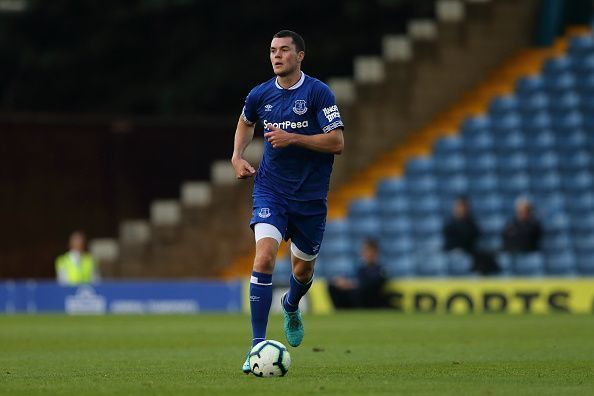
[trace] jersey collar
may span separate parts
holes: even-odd
[[[287,89],[290,90],[294,90],[300,87],[303,83],[305,79],[305,75],[302,71],[301,73],[301,76],[299,80],[292,86]],[[276,87],[279,89],[283,90],[286,89],[282,87],[278,82],[278,77],[276,77],[275,82]]]

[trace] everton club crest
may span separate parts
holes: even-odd
[[[304,100],[296,100],[293,109],[294,113],[295,113],[298,115],[302,115],[306,113],[307,112],[306,101]]]

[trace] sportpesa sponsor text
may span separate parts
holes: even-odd
[[[308,124],[308,120],[296,122],[287,120],[288,121],[275,122],[271,122],[267,120],[264,120],[263,123],[266,129],[268,129],[266,126],[271,123],[274,128],[285,129],[290,129],[288,128],[294,129],[307,128],[309,123]]]

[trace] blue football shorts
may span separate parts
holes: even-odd
[[[254,192],[253,199],[253,211],[250,226],[253,230],[256,223],[265,223],[273,225],[278,229],[285,240],[290,240],[301,251],[309,255],[317,255],[321,245],[325,228],[327,212],[327,199],[304,201],[298,201],[285,198],[269,193]]]

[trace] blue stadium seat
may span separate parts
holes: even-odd
[[[400,216],[394,216],[396,217],[382,218],[382,236],[389,238],[398,235],[410,235],[412,231],[412,223],[408,217]]]
[[[594,212],[585,213],[572,213],[570,218],[571,222],[571,226],[573,230],[579,233],[582,232],[594,232]]]
[[[502,197],[498,194],[487,193],[485,194],[474,194],[470,196],[471,204],[472,207],[477,214],[477,217],[481,218],[487,216],[495,214],[499,214],[504,212],[504,203]]]
[[[530,187],[530,191],[537,195],[541,193],[545,193],[557,191],[561,188],[562,183],[560,174],[555,171],[551,170],[552,171],[540,173],[535,172],[533,177],[531,178]]]
[[[435,192],[437,187],[437,181],[435,177],[431,176],[420,176],[413,178],[407,178],[407,184],[409,197],[415,199],[423,195]]]
[[[548,96],[544,93],[540,92],[535,93],[518,98],[519,111],[523,117],[523,124],[525,125],[528,118],[533,115],[537,114],[540,112],[547,111],[550,105],[550,101]]]
[[[555,151],[549,150],[550,151],[538,152],[530,152],[528,155],[528,166],[529,170],[540,174],[556,170],[559,166],[560,162],[559,157]]]
[[[569,57],[565,56],[556,57],[550,58],[544,62],[542,70],[544,77],[552,76],[556,76],[564,73],[571,72],[573,68],[573,63]]]
[[[497,133],[495,136],[495,149],[501,153],[505,154],[511,151],[517,151],[524,150],[527,143],[524,135],[521,130],[510,130],[505,133]]]
[[[577,129],[582,129],[584,122],[582,115],[577,111],[572,111],[568,113],[564,113],[557,115],[552,118],[552,128],[562,134],[566,134]]]
[[[566,214],[562,212],[558,212],[545,219],[544,220],[547,229],[554,232],[559,232],[568,231],[571,227],[571,223],[569,218]]]
[[[548,130],[552,127],[552,119],[548,111],[540,111],[528,116],[523,117],[523,129],[530,135],[538,134],[543,131]]]
[[[569,250],[572,248],[572,243],[569,232],[550,232],[547,230],[543,238],[542,245],[543,249],[548,255],[553,254],[557,252]]]
[[[488,153],[478,156],[470,156],[467,159],[467,169],[469,173],[474,174],[482,175],[486,173],[493,172],[496,170],[497,164],[497,157],[493,154]]]
[[[437,188],[440,193],[445,196],[456,196],[466,194],[469,187],[469,183],[468,179],[465,175],[461,174],[455,174],[449,177],[443,176],[438,179],[438,184]]]
[[[334,277],[341,276],[349,278],[353,278],[356,276],[358,261],[350,255],[339,255],[341,256],[328,257],[322,260],[319,260],[316,266],[316,273],[330,279]]]
[[[356,253],[356,251],[353,251],[355,247],[353,245],[351,240],[347,237],[343,237],[341,238],[333,238],[329,240],[324,240],[321,246],[320,251],[320,255],[331,255],[331,256],[349,253]]]
[[[406,196],[394,196],[394,197],[382,199],[380,201],[380,214],[382,219],[389,218],[396,216],[401,216],[409,211],[411,207],[411,203]]]
[[[494,144],[494,139],[490,132],[486,131],[477,131],[476,133],[468,134],[463,137],[464,145],[467,152],[472,155],[478,152],[488,152],[494,150],[495,142]]]
[[[498,214],[493,214],[495,215],[486,216],[480,219],[479,220],[481,229],[484,233],[488,233],[497,234],[501,233],[506,223],[506,217]]]
[[[463,122],[461,129],[463,136],[476,133],[479,131],[485,131],[491,129],[491,121],[489,117],[485,116],[474,116],[470,117],[467,117]]]
[[[590,254],[594,255],[594,228],[590,228],[592,229],[582,231],[573,235],[573,246],[578,253]]]
[[[438,139],[434,146],[434,153],[437,155],[443,154],[444,155],[451,155],[460,153],[463,149],[463,142],[461,138],[457,136],[450,136],[444,137]]]
[[[412,223],[413,231],[415,235],[421,237],[425,236],[432,234],[439,234],[442,230],[442,218],[436,215],[431,216],[420,216]]]
[[[436,172],[441,175],[455,173],[459,173],[464,171],[466,167],[466,159],[463,154],[455,153],[450,154],[443,154],[435,155]]]
[[[566,209],[566,205],[567,201],[565,196],[558,190],[553,191],[542,191],[537,194],[534,194],[534,199],[536,206],[537,210],[548,219],[551,216],[560,213],[564,213]]]
[[[570,175],[574,174],[578,172],[582,172],[586,171],[591,168],[594,163],[592,156],[588,151],[584,150],[577,150],[573,152],[563,152],[559,165],[560,169]]]
[[[506,95],[504,96],[500,96],[491,101],[489,108],[489,113],[491,117],[499,117],[511,112],[517,112],[520,104],[518,99],[513,95]]]
[[[580,129],[576,129],[562,135],[557,141],[557,150],[571,154],[582,149],[582,148],[587,147],[588,143],[587,132]]]
[[[522,96],[531,95],[536,93],[543,92],[545,88],[545,84],[544,79],[540,76],[528,76],[519,79],[516,84],[516,93]]]
[[[583,96],[590,95],[594,94],[594,75],[590,73],[585,78],[581,79],[580,83],[577,88],[578,93]]]
[[[479,239],[478,246],[479,250],[487,252],[495,252],[501,250],[502,246],[502,242],[500,234],[500,230],[496,233],[491,233],[489,234],[483,233]]]
[[[574,91],[569,91],[555,98],[553,105],[550,109],[553,114],[556,115],[568,113],[579,109],[581,104],[580,96]]]
[[[382,180],[378,183],[377,190],[377,196],[379,200],[384,199],[391,198],[395,196],[403,196],[407,194],[407,187],[406,182],[404,178],[388,178]]]
[[[594,38],[589,34],[572,38],[569,43],[568,50],[568,54],[572,57],[584,57],[590,55],[594,52]]]
[[[583,275],[594,275],[594,255],[590,253],[583,254],[577,254],[577,268],[579,273]]]
[[[381,233],[381,223],[378,217],[363,217],[350,220],[351,226],[351,235],[358,239],[369,238],[377,238]]]
[[[532,152],[541,153],[545,151],[553,151],[556,145],[555,134],[549,129],[539,129],[539,131],[530,136],[530,144],[526,148]]]
[[[418,216],[428,216],[439,215],[441,212],[441,201],[440,197],[436,194],[425,194],[427,195],[422,195],[415,199],[413,203],[410,207],[410,211],[411,215]]]
[[[522,128],[522,119],[519,113],[512,112],[514,113],[507,113],[507,114],[495,117],[491,117],[491,129],[496,133],[503,131],[514,130]]]
[[[563,187],[565,191],[572,193],[576,193],[588,191],[592,191],[594,184],[594,178],[593,174],[589,171],[581,171],[576,173],[565,172],[563,175]]]
[[[353,201],[349,206],[348,214],[351,219],[362,217],[377,216],[380,211],[380,206],[378,201],[374,197],[369,199],[358,199]]]
[[[546,256],[546,273],[552,275],[575,275],[577,267],[576,258],[572,252],[568,250],[558,250],[557,252],[551,253]]]
[[[337,238],[350,235],[350,225],[348,221],[342,220],[333,220],[327,222],[325,227],[324,240],[327,240],[333,238]]]
[[[526,194],[530,187],[530,179],[528,174],[524,172],[519,172],[517,173],[512,173],[505,176],[504,181],[500,186],[501,191],[508,194],[517,196]]]
[[[501,271],[500,270],[500,275],[509,275],[512,273],[514,266],[514,262],[513,257],[510,253],[506,252],[500,252],[497,254],[497,258],[496,260],[499,267]]]
[[[435,165],[432,157],[417,157],[410,160],[406,162],[406,177],[409,178],[429,176],[433,175],[435,167]]]
[[[486,170],[484,174],[480,175],[473,176],[469,178],[469,189],[472,194],[476,194],[489,193],[493,192],[499,188],[499,182],[497,176],[494,172],[490,172]]]
[[[577,83],[574,77],[570,72],[555,75],[547,76],[544,79],[546,92],[547,92],[553,95],[558,95],[574,89],[576,88]]]
[[[579,58],[573,58],[576,60],[572,62],[572,65],[574,74],[580,78],[587,76],[593,72],[594,72],[594,53],[592,53]]]
[[[504,151],[498,156],[497,161],[497,169],[499,173],[507,174],[514,173],[525,172],[528,167],[528,159],[526,155],[522,151],[506,152]]]
[[[273,282],[278,285],[288,285],[290,277],[292,273],[292,269],[290,261],[290,257],[287,256],[277,260],[274,268],[273,277]]]
[[[380,249],[383,256],[388,257],[398,257],[402,255],[408,254],[412,252],[414,248],[414,240],[408,235],[402,235],[397,237],[384,237],[380,239]]]
[[[456,249],[446,253],[447,263],[447,272],[451,275],[457,276],[464,275],[469,275],[471,272],[473,264],[473,260],[471,256],[467,253],[460,249]]]
[[[567,210],[571,213],[582,214],[592,212],[594,212],[594,191],[588,191],[582,193],[572,194],[567,197]]]
[[[395,256],[385,257],[382,261],[386,274],[390,278],[396,278],[413,276],[415,269],[415,261],[413,255],[401,255]]]
[[[417,252],[414,257],[415,261],[416,273],[420,276],[434,276],[434,277],[446,275],[447,271],[447,267],[448,263],[444,253],[436,251],[429,252]]]
[[[545,263],[543,255],[540,253],[536,252],[534,253],[519,254],[514,257],[514,262],[513,273],[520,275],[543,275],[545,268]]]

